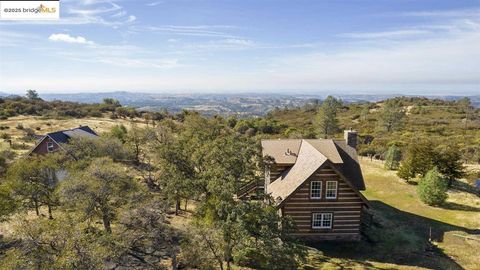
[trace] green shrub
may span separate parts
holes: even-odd
[[[426,175],[420,181],[417,188],[417,191],[421,201],[429,205],[439,205],[443,203],[447,198],[448,183],[446,179],[444,179],[435,166],[432,170],[428,171]]]
[[[11,139],[11,136],[7,133],[1,133],[0,135],[0,139],[1,138],[5,140]]]

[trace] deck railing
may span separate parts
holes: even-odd
[[[254,180],[246,184],[239,188],[239,189],[237,192],[237,196],[238,198],[242,198],[253,193],[259,192],[261,189],[263,193],[264,184],[262,181]]]

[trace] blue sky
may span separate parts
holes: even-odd
[[[0,91],[22,93],[27,89],[36,89],[41,93],[63,92],[132,91],[176,93],[203,92],[247,92],[348,93],[453,94],[480,94],[480,0],[288,0],[144,0],[61,0],[61,21],[0,21]]]

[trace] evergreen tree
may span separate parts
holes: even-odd
[[[405,115],[403,109],[399,100],[397,99],[387,99],[384,103],[382,110],[380,112],[379,122],[382,127],[386,129],[387,132],[395,131],[400,125],[402,120]]]
[[[317,113],[316,119],[319,130],[321,135],[325,138],[333,135],[338,132],[339,129],[337,115],[338,109],[342,106],[342,102],[331,96],[328,96],[322,103]]]
[[[40,99],[39,95],[36,90],[30,90],[32,89],[28,90],[27,89],[26,97],[31,100],[41,100],[41,97]]]
[[[420,181],[417,188],[418,193],[421,200],[425,203],[429,205],[439,205],[443,203],[447,199],[448,195],[447,196],[448,185],[447,181],[442,176],[436,167],[429,171]]]
[[[400,163],[401,157],[401,152],[399,148],[399,147],[394,144],[389,147],[385,157],[385,162],[384,167],[389,170],[394,170],[398,169]]]
[[[428,141],[417,141],[419,142],[412,143],[408,146],[405,157],[401,162],[397,175],[407,181],[418,176],[422,177],[435,165],[434,160],[436,154],[433,149],[433,144]]]
[[[448,182],[448,186],[450,187],[455,179],[461,178],[465,176],[465,169],[463,165],[463,161],[461,159],[461,154],[457,147],[449,146],[439,150],[437,155],[435,155],[435,159],[434,161],[440,173],[446,178]]]

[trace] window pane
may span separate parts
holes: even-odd
[[[332,228],[333,213],[313,213],[312,216],[312,228],[319,229],[328,229]]]
[[[310,183],[311,187],[311,198],[321,198],[321,184],[323,184],[319,181],[313,181]]]
[[[323,214],[322,222],[322,226],[320,227],[327,228],[331,228],[332,222],[332,214]]]
[[[337,192],[337,181],[327,181],[326,186],[326,198],[336,198]]]
[[[315,228],[320,228],[322,224],[322,220],[321,219],[322,215],[317,213],[314,213],[312,219],[312,227]]]

